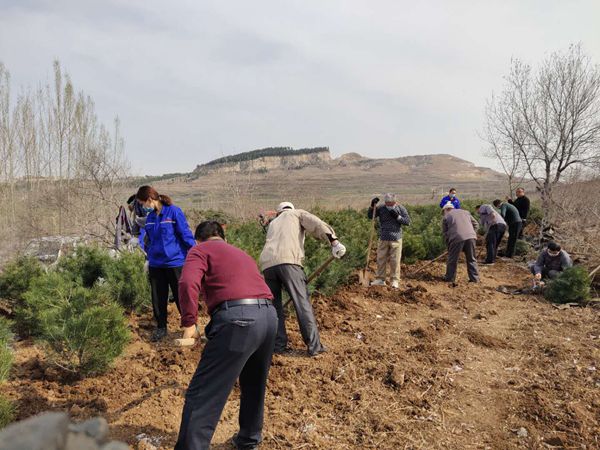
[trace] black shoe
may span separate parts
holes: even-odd
[[[471,280],[471,279],[467,282],[472,283],[478,283],[481,281],[477,279],[478,280]]]
[[[286,346],[287,347],[285,347],[281,349],[276,349],[274,350],[274,354],[283,355],[292,353],[293,351],[291,348]]]
[[[255,450],[259,448],[259,444],[251,443],[249,443],[241,444],[237,442],[237,434],[236,434],[231,438],[230,442],[236,450]]]
[[[166,337],[167,333],[167,329],[165,328],[156,328],[151,337],[151,341],[153,342],[157,342],[162,340],[162,339]]]
[[[322,353],[323,353],[327,352],[327,348],[321,345],[321,346],[318,350],[314,351],[309,350],[308,353],[310,357],[315,357]]]

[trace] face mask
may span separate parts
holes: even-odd
[[[394,206],[386,206],[386,208],[389,212],[390,211],[394,209]]]
[[[559,252],[554,252],[548,251],[548,254],[553,257],[555,257],[559,255],[561,253]]]
[[[150,207],[143,206],[143,211],[147,214],[148,214],[154,211],[154,208]]]
[[[453,193],[452,193],[449,195],[451,197],[449,198],[453,198],[457,195]]]

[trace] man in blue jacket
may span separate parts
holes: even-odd
[[[449,191],[449,194],[443,197],[440,203],[440,208],[443,208],[447,203],[451,203],[455,210],[456,209],[460,209],[460,202],[456,195],[456,189],[452,187]]]

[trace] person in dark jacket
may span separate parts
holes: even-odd
[[[475,252],[476,238],[476,234],[479,224],[467,210],[461,209],[454,209],[452,203],[448,202],[442,209],[444,216],[442,224],[443,233],[448,250],[448,258],[444,280],[454,284],[455,282],[458,260],[461,252],[465,253],[469,282],[479,282],[479,275]]]
[[[167,313],[169,286],[173,295],[173,299],[179,310],[178,291],[178,282],[188,250],[196,244],[184,214],[180,208],[174,205],[168,196],[159,194],[152,186],[141,186],[136,194],[136,198],[147,213],[145,227],[147,244],[146,249],[148,270],[151,287],[152,304],[157,327],[152,336],[152,341],[159,341],[167,335]]]
[[[374,213],[376,218],[379,218],[380,230],[379,242],[377,250],[377,271],[376,278],[370,285],[382,286],[386,284],[386,276],[387,266],[390,265],[391,279],[391,288],[399,288],[402,247],[402,225],[406,226],[410,225],[410,217],[405,207],[396,203],[396,198],[394,194],[388,193],[384,197],[384,205],[377,207],[380,198],[372,199],[370,208],[368,210],[368,218],[372,219]]]
[[[527,223],[527,218],[529,213],[530,207],[530,202],[529,198],[525,196],[525,192],[524,188],[520,187],[515,190],[516,199],[514,200],[507,198],[507,201],[512,204],[516,207],[518,211],[522,221],[522,225],[520,233],[518,237],[520,240],[523,235],[523,231]]]
[[[452,187],[449,191],[448,195],[444,196],[441,201],[440,204],[440,208],[444,208],[445,205],[449,202],[452,204],[454,209],[460,209],[460,202],[456,195],[456,189]]]
[[[275,343],[278,321],[271,291],[260,274],[254,259],[241,250],[225,242],[224,230],[217,221],[205,221],[196,228],[195,237],[199,243],[189,251],[179,283],[183,338],[197,337],[196,325],[198,312],[198,299],[201,292],[211,318],[204,332],[208,340],[204,348],[200,361],[187,389],[179,434],[175,450],[207,450],[230,392],[238,378],[240,387],[239,432],[233,437],[233,443],[237,449],[254,449],[261,443],[266,385]]]
[[[477,205],[476,210],[480,217],[480,222],[486,235],[486,258],[483,264],[490,265],[494,264],[497,256],[497,252],[503,237],[506,230],[506,223],[500,214],[494,209],[492,205],[486,204],[482,205]]]
[[[544,278],[554,279],[564,270],[573,266],[572,260],[567,252],[563,250],[560,245],[555,242],[549,242],[546,248],[541,251],[536,262],[530,265],[530,270],[537,280]]]
[[[505,256],[509,258],[514,257],[518,238],[522,231],[522,221],[519,212],[515,206],[507,202],[503,202],[499,199],[495,199],[493,203],[494,207],[500,209],[500,213],[507,225],[509,234],[507,244]]]

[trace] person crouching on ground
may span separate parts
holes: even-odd
[[[570,256],[557,242],[549,242],[546,247],[540,253],[535,263],[530,264],[530,270],[536,280],[549,279],[553,279],[559,276],[562,271],[573,266],[573,264]]]
[[[448,258],[444,280],[450,282],[454,285],[455,281],[458,261],[461,252],[465,253],[469,282],[479,282],[479,276],[475,250],[477,234],[476,234],[479,224],[467,210],[454,208],[452,203],[448,202],[442,210],[444,215],[442,226],[445,240],[448,250]]]
[[[178,282],[188,250],[196,244],[184,214],[180,208],[174,205],[171,199],[166,195],[160,195],[152,186],[141,186],[135,196],[147,213],[145,225],[147,264],[151,288],[151,293],[154,316],[157,323],[157,327],[152,336],[152,341],[159,341],[167,335],[167,312],[169,288],[170,286],[174,301],[179,311],[178,290]]]
[[[239,379],[240,392],[239,431],[233,438],[233,443],[237,449],[255,449],[261,441],[266,384],[271,362],[277,328],[277,314],[272,302],[273,296],[259,272],[254,259],[241,250],[225,242],[224,230],[217,221],[206,221],[199,224],[194,234],[198,243],[188,254],[179,283],[183,338],[195,337],[199,294],[201,292],[211,318],[205,329],[206,342],[200,361],[187,389],[178,440],[174,450],[203,450],[208,448],[227,399],[235,383]]]
[[[329,242],[334,257],[341,258],[346,252],[345,246],[338,241],[333,228],[314,215],[304,210],[294,208],[293,204],[289,202],[281,202],[277,208],[277,216],[268,225],[265,245],[258,260],[267,284],[272,292],[279,321],[277,336],[275,346],[275,353],[283,354],[289,352],[288,341],[285,324],[285,315],[282,304],[282,288],[288,292],[294,305],[301,334],[310,356],[315,356],[327,350],[321,343],[319,332],[310,299],[310,295],[307,285],[307,278],[303,268],[305,234],[307,233],[318,239]]]
[[[476,208],[480,217],[480,222],[486,234],[486,258],[484,264],[490,265],[494,264],[497,256],[497,251],[506,230],[506,223],[500,214],[489,204],[477,205]]]
[[[372,199],[370,208],[368,210],[368,218],[373,220],[373,214],[379,219],[380,229],[379,243],[377,250],[377,270],[376,279],[370,284],[376,286],[381,286],[386,285],[386,276],[387,266],[390,266],[391,288],[398,288],[400,279],[402,248],[402,225],[406,226],[410,225],[411,221],[409,214],[405,207],[396,203],[396,198],[394,194],[388,193],[384,197],[384,205],[377,207],[380,198]]]

